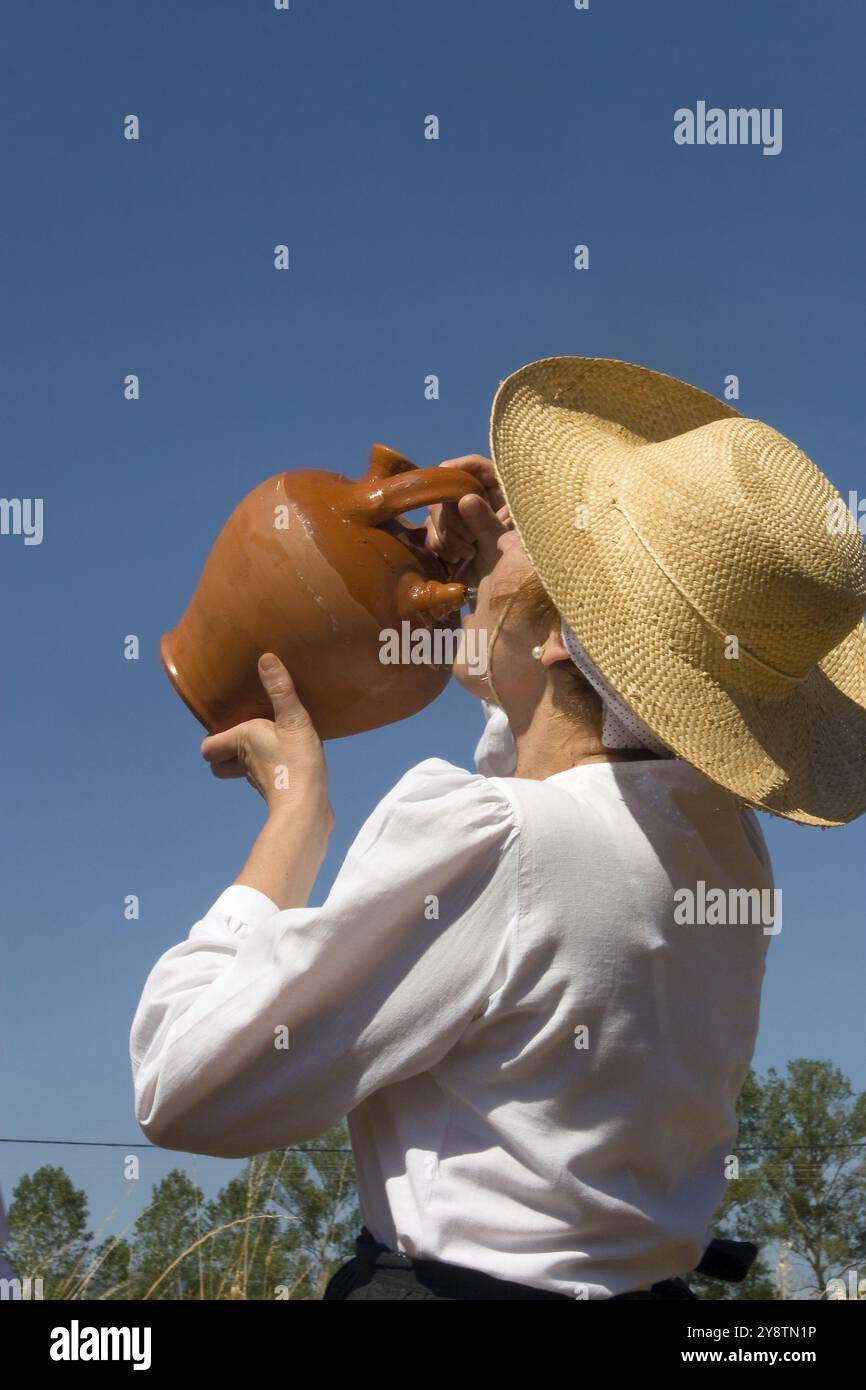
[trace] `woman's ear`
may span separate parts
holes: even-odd
[[[552,631],[544,645],[541,660],[542,666],[550,666],[562,660],[571,660],[570,655],[562,639],[558,623],[556,628]]]

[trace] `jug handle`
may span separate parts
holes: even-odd
[[[375,442],[371,447],[366,480],[381,479],[402,472],[415,470],[416,465],[402,454],[388,446]]]
[[[470,493],[485,496],[485,488],[476,478],[460,469],[435,467],[419,469],[411,465],[408,470],[382,477],[366,477],[351,484],[348,510],[372,526],[418,507],[438,502],[454,501]]]

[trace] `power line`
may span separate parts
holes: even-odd
[[[24,1139],[0,1137],[0,1143],[40,1145],[134,1148],[156,1150],[160,1150],[161,1146],[141,1142],[103,1141],[40,1139]],[[828,1150],[848,1148],[866,1148],[866,1141],[844,1141],[835,1143],[817,1144],[767,1145],[745,1145],[733,1151],[742,1154],[777,1152]],[[305,1148],[301,1146],[285,1146],[289,1152],[316,1153],[352,1153],[351,1148]]]
[[[38,1145],[106,1147],[130,1149],[146,1149],[166,1152],[170,1152],[156,1145],[138,1142],[126,1144],[121,1141],[93,1141],[71,1140],[41,1139],[28,1139],[6,1138],[0,1137],[0,1143]],[[352,1153],[351,1148],[304,1148],[300,1146],[287,1146],[287,1151],[310,1154],[329,1153]]]

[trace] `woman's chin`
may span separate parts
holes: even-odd
[[[479,699],[485,699],[490,698],[489,685],[485,675],[463,661],[455,660],[452,666],[452,677],[468,693]]]

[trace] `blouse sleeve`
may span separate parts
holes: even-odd
[[[407,772],[362,825],[323,906],[281,910],[252,887],[229,886],[183,941],[163,954],[146,981],[132,1026],[130,1041],[136,1117],[146,1136],[162,1147],[225,1157],[247,1156],[316,1137],[378,1089],[431,1068],[451,1049],[503,979],[517,906],[517,828],[509,799],[494,782],[438,759],[429,759]]]

